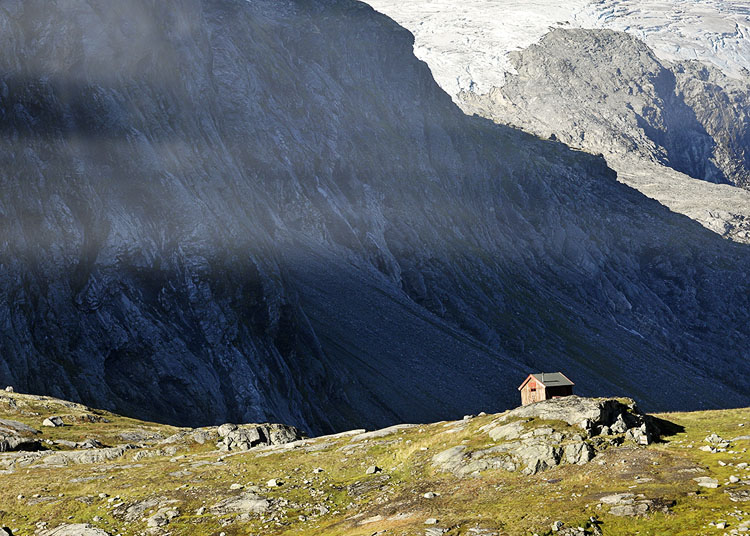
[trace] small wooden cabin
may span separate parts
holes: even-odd
[[[572,395],[574,383],[559,371],[554,373],[540,373],[530,374],[518,388],[521,393],[521,400],[523,406],[534,402]]]

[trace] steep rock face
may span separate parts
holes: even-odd
[[[562,3],[549,0],[505,1],[501,3],[472,0],[457,3],[450,0],[366,0],[415,34],[415,54],[428,63],[437,81],[462,108],[505,124],[511,122],[546,136],[552,132],[576,146],[603,153],[622,181],[728,239],[750,244],[750,194],[742,190],[714,186],[704,180],[725,180],[746,187],[748,178],[747,119],[750,18],[743,2],[682,0],[666,2],[646,2],[642,0],[579,0]],[[528,66],[519,82],[513,55],[547,36],[552,28],[605,29],[623,32],[619,42],[591,36],[612,35],[584,31],[566,34],[568,39],[548,37],[538,56],[523,50]],[[506,80],[525,92],[502,93]],[[625,105],[633,105],[645,115],[637,116]],[[698,179],[670,167],[672,163]],[[573,34],[582,40],[574,43]]]
[[[641,159],[659,163],[696,178],[742,186],[750,185],[750,88],[748,81],[730,79],[715,68],[694,62],[686,62],[672,67],[663,65],[646,44],[627,33],[608,30],[569,30],[558,29],[549,33],[537,44],[509,55],[519,74],[507,77],[505,86],[490,91],[488,95],[461,94],[469,109],[500,121],[509,122],[543,135],[554,135],[566,143],[616,159],[628,158],[628,165],[633,166]]]
[[[349,1],[132,0],[115,3],[77,0],[72,2],[10,1],[0,7],[0,106],[2,177],[0,196],[0,379],[20,388],[80,400],[151,419],[188,424],[273,421],[297,425],[310,432],[434,419],[516,404],[515,385],[529,368],[566,369],[584,392],[618,391],[637,396],[650,408],[717,406],[747,402],[750,298],[746,278],[750,261],[747,248],[729,244],[622,185],[603,161],[480,119],[465,117],[435,84],[426,66],[411,56],[412,36],[368,7]]]

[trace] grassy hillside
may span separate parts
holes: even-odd
[[[482,534],[523,535],[551,533],[554,521],[607,535],[720,534],[750,526],[750,500],[749,439],[738,439],[750,434],[750,409],[661,414],[664,436],[660,442],[645,447],[626,442],[603,447],[594,459],[585,465],[563,465],[531,476],[494,468],[461,478],[432,464],[434,455],[459,445],[469,450],[497,446],[481,428],[499,419],[497,415],[484,415],[457,421],[396,428],[372,435],[355,432],[233,453],[216,450],[215,429],[189,430],[142,422],[50,398],[4,393],[0,398],[0,419],[11,419],[37,428],[40,440],[81,442],[92,437],[109,446],[131,443],[133,447],[117,453],[105,449],[112,460],[75,460],[53,456],[58,451],[71,449],[61,444],[46,444],[51,453],[0,453],[0,526],[8,526],[15,535],[46,531],[64,524],[87,523],[113,534],[300,535],[409,535],[424,534],[477,535]],[[648,500],[648,513],[635,516],[616,516],[616,504],[637,505]],[[718,452],[702,450],[710,433],[731,441],[728,446],[713,442]],[[66,427],[41,427],[42,420],[53,415],[62,416]],[[562,424],[532,420],[524,424],[529,430]],[[698,486],[698,476],[717,479],[717,489]],[[617,500],[611,496],[621,493],[634,494]],[[725,522],[724,530],[708,524]],[[102,449],[75,450],[94,454]]]

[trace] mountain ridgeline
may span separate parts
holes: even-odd
[[[461,96],[467,110],[503,122],[521,126],[526,130],[542,135],[553,135],[572,146],[604,154],[615,161],[627,159],[625,166],[637,166],[637,160],[657,162],[695,178],[749,188],[750,182],[750,78],[729,78],[717,68],[695,61],[688,61],[671,64],[661,61],[644,42],[629,34],[610,30],[573,30],[557,29],[547,34],[539,43],[509,55],[518,74],[508,76],[507,84],[484,95],[463,92]]]
[[[461,112],[435,83],[427,66],[412,55],[413,36],[369,7],[351,0],[123,0],[4,1],[0,12],[0,380],[22,390],[73,399],[144,418],[194,426],[225,421],[285,422],[313,433],[410,421],[428,421],[517,405],[516,387],[529,371],[564,369],[580,394],[622,394],[636,397],[646,409],[715,407],[745,404],[750,387],[750,286],[750,248],[727,241],[618,182],[602,159]]]

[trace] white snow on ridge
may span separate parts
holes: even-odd
[[[552,27],[603,28],[626,31],[644,40],[664,61],[697,59],[717,66],[730,76],[740,77],[745,69],[750,70],[750,1],[732,0],[565,0],[397,0],[364,0],[374,8],[392,18],[415,35],[415,54],[429,65],[437,82],[454,98],[462,89],[483,93],[494,87],[503,85],[506,72],[513,72],[507,57],[508,52],[526,47],[541,39]]]

